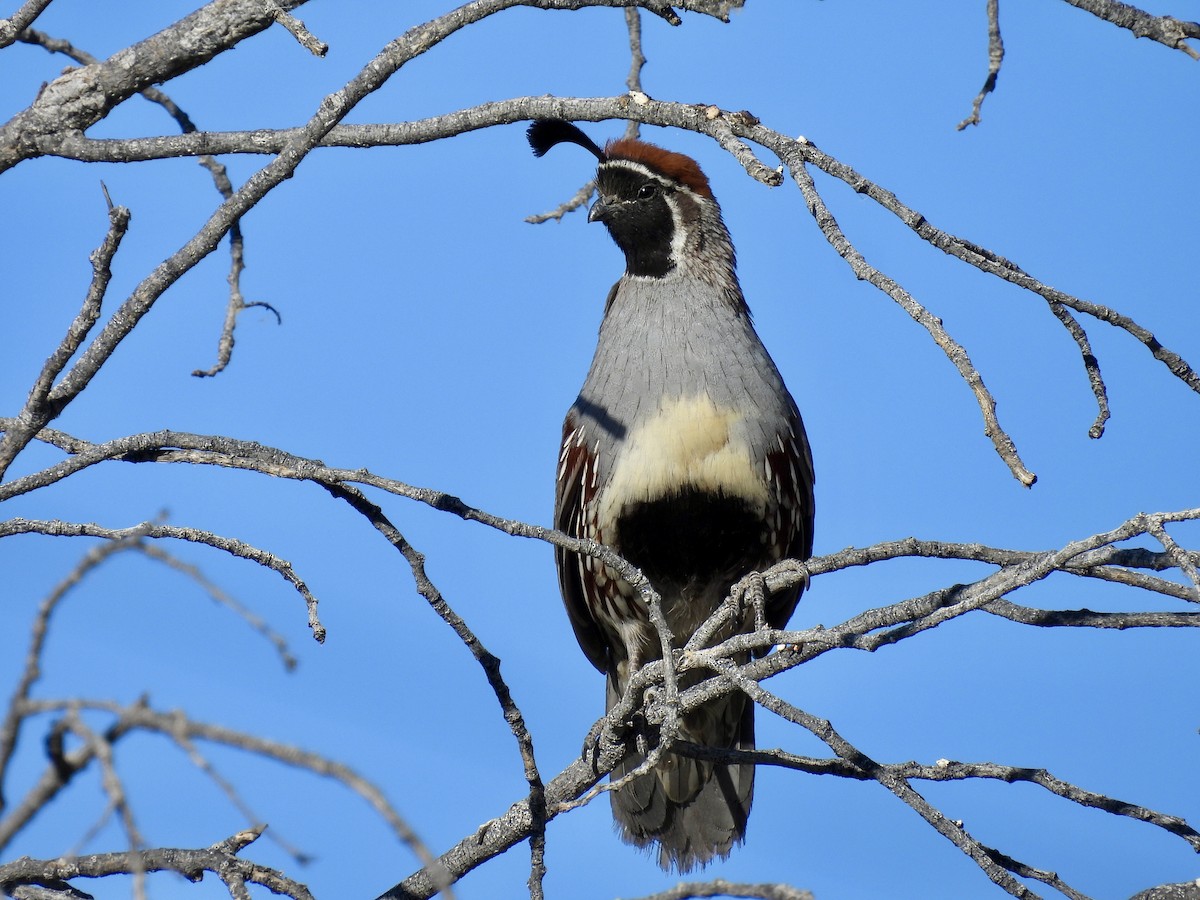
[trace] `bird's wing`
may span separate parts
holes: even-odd
[[[581,519],[583,511],[592,500],[596,488],[595,477],[587,478],[595,469],[582,424],[578,425],[573,410],[565,418],[556,484],[554,523],[556,529],[574,537],[585,537]],[[563,601],[578,642],[588,659],[602,673],[607,671],[609,652],[608,643],[592,615],[588,600],[589,588],[594,594],[594,580],[586,569],[584,557],[556,546],[555,556]]]
[[[814,487],[815,477],[811,451],[799,412],[793,403],[790,417],[788,433],[777,435],[777,449],[768,453],[767,460],[772,472],[772,489],[776,491],[778,507],[781,511],[780,528],[775,540],[779,559],[807,560],[811,555],[813,545],[815,509]],[[773,595],[768,602],[767,613],[769,624],[775,628],[783,628],[795,609],[803,586],[799,585]]]

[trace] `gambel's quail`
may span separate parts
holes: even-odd
[[[679,647],[724,600],[735,580],[787,558],[807,559],[813,546],[813,462],[800,413],[754,328],[735,273],[735,252],[707,179],[693,159],[639,140],[617,139],[600,148],[575,126],[559,120],[539,120],[528,129],[529,142],[539,157],[561,141],[582,145],[599,159],[595,200],[587,220],[603,222],[626,257],[626,271],[607,296],[595,355],[579,396],[566,416],[556,482],[555,526],[568,534],[606,544],[640,569],[662,597],[664,615]],[[729,853],[743,839],[752,799],[754,768],[750,763],[713,763],[668,752],[655,769],[611,793],[612,811],[623,838],[643,848],[658,843],[661,866],[686,871]],[[660,640],[638,595],[611,570],[588,557],[558,550],[556,560],[566,610],[584,654],[607,678],[607,709],[617,704],[634,671],[661,656]],[[714,749],[754,749],[753,702],[737,691],[685,714],[679,738]],[[798,603],[799,586],[770,595],[764,600],[767,625],[782,628]],[[716,634],[718,640],[755,627],[753,606],[747,603],[740,619]],[[645,758],[633,746],[612,779],[635,769]],[[679,685],[684,690],[705,675],[684,672]]]

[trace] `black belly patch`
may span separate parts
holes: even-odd
[[[718,580],[728,583],[763,563],[767,534],[761,517],[743,498],[692,489],[655,501],[636,503],[625,508],[618,521],[618,551],[641,570],[659,590],[706,585]]]

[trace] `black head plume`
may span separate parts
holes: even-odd
[[[585,148],[594,155],[601,163],[607,159],[605,152],[576,125],[560,119],[539,119],[532,122],[527,131],[527,138],[535,156],[541,157],[552,147],[563,142],[570,142]]]

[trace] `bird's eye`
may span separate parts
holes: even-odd
[[[658,184],[655,182],[647,182],[640,187],[637,195],[638,199],[648,199],[654,197],[658,192]]]

